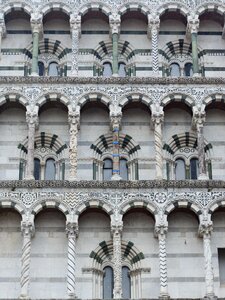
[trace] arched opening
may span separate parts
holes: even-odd
[[[131,285],[130,270],[127,266],[123,266],[122,269],[122,298],[125,299],[130,299],[131,297]]]
[[[50,158],[46,160],[45,169],[45,180],[55,180],[56,174],[55,160],[51,158]]]
[[[111,77],[112,75],[112,64],[110,62],[106,62],[104,63],[103,64],[103,77]]]
[[[40,180],[41,178],[41,166],[40,159],[36,158],[34,160],[34,176],[35,180]]]
[[[190,179],[196,179],[198,178],[199,170],[199,165],[198,158],[192,158],[190,161]]]
[[[193,75],[193,64],[188,62],[188,63],[185,64],[184,69],[184,75],[187,77],[192,77]]]
[[[103,299],[113,299],[114,279],[114,276],[112,267],[108,266],[106,266],[103,270]]]
[[[178,180],[182,180],[186,179],[186,172],[185,163],[183,159],[179,158],[177,160],[176,158],[175,165],[175,179]]]
[[[109,180],[111,180],[112,175],[113,171],[113,164],[112,159],[107,158],[103,160],[103,179],[104,181]]]
[[[59,67],[57,62],[51,62],[50,64],[49,62],[48,71],[48,76],[54,76],[52,77],[57,76],[59,75]]]
[[[38,62],[38,72],[39,76],[44,76],[45,74],[45,67],[43,62],[39,61]]]
[[[122,62],[119,62],[119,70],[118,71],[119,77],[126,77],[126,64]]]
[[[172,63],[170,66],[170,76],[173,77],[179,77],[181,75],[180,66],[178,63]]]
[[[120,176],[122,179],[123,180],[128,180],[128,171],[127,160],[123,158],[121,159],[120,160]]]

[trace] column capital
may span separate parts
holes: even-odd
[[[116,233],[121,234],[123,229],[123,225],[122,216],[121,214],[116,214],[118,213],[111,215],[111,232],[112,234]]]
[[[122,114],[116,114],[118,115],[113,114],[111,115],[110,116],[110,121],[112,130],[116,129],[117,127],[118,129],[122,126],[121,125]]]
[[[70,17],[70,29],[72,34],[72,31],[78,31],[79,36],[81,33],[81,16],[77,14],[71,14]]]
[[[198,15],[197,15],[191,14],[193,15],[189,15],[187,19],[188,23],[187,21],[187,32],[192,33],[190,34],[194,33],[198,33],[199,25],[199,19]]]
[[[36,106],[27,106],[26,117],[26,121],[28,124],[29,125],[34,125],[36,128],[38,125],[38,107]]]
[[[34,12],[31,14],[31,18],[30,21],[31,25],[32,33],[42,33],[43,29],[43,25],[42,20],[43,17],[41,13],[37,11],[38,12]]]
[[[117,33],[118,35],[120,32],[121,18],[119,14],[115,13],[114,13],[110,15],[109,18],[109,22],[111,34]]]
[[[192,124],[197,130],[204,125],[206,116],[205,107],[205,105],[200,105],[202,106],[193,106],[192,110],[193,110]]]
[[[203,220],[199,225],[198,233],[200,237],[210,237],[213,230],[213,222],[210,220]]]
[[[72,237],[77,238],[78,236],[78,223],[76,222],[68,222],[67,220],[66,227],[66,233],[68,237]]]
[[[149,14],[148,17],[148,35],[151,39],[153,31],[158,33],[160,26],[160,19],[159,15],[157,15],[153,13],[154,14]]]
[[[0,13],[0,35],[3,37],[7,36],[6,35],[6,29],[4,15],[3,13]]]
[[[34,236],[35,231],[34,222],[30,220],[24,220],[26,221],[21,221],[21,231],[24,237],[25,236],[30,237]]]
[[[151,116],[152,121],[154,124],[158,124],[163,123],[164,119],[164,114],[163,107],[159,105],[155,105],[153,104],[150,106],[152,115]]]
[[[80,122],[80,110],[79,106],[75,107],[72,107],[72,105],[69,105],[68,108],[68,121],[70,125],[77,125],[79,130]]]

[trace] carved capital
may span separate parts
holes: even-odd
[[[81,16],[76,14],[71,14],[70,19],[70,24],[71,34],[73,30],[74,31],[78,31],[79,36],[81,33]]]
[[[80,125],[80,114],[79,114],[75,111],[69,111],[68,116],[68,123],[69,123],[71,127],[77,126],[77,130],[79,129]]]
[[[32,13],[31,16],[30,23],[31,21],[31,28],[33,33],[42,33],[43,29],[42,16],[42,14],[37,11],[37,12]]]
[[[26,117],[26,121],[28,124],[28,126],[31,126],[32,125],[36,127],[38,126],[38,107],[36,106],[27,106]]]
[[[152,114],[151,119],[154,125],[155,124],[159,124],[163,123],[164,119],[164,114],[163,107],[159,105],[151,105],[151,112]]]
[[[187,31],[190,33],[198,33],[199,25],[199,20],[198,16],[193,14],[194,15],[189,15],[188,18]]]
[[[66,225],[66,232],[68,239],[69,237],[76,238],[78,237],[78,223],[74,222],[67,222]]]
[[[30,237],[30,238],[34,235],[35,229],[33,221],[21,221],[21,231],[24,237]]]
[[[116,33],[119,34],[120,30],[121,18],[119,14],[114,13],[109,16],[109,21],[111,33],[112,34]]]
[[[197,130],[204,125],[206,117],[205,109],[205,105],[200,105],[202,106],[194,106],[193,109],[193,117],[192,122],[193,128],[194,126]]]
[[[149,14],[148,17],[148,35],[151,39],[153,33],[158,33],[160,26],[160,19],[158,15],[154,14]]]
[[[198,229],[199,236],[204,237],[210,237],[213,230],[213,222],[210,220],[203,220],[199,225],[199,231]]]

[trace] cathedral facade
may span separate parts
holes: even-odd
[[[225,65],[225,0],[99,0],[17,0],[0,0],[0,251],[0,299],[30,299],[34,300],[67,299],[208,299],[225,298]]]

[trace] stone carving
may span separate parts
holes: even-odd
[[[120,15],[116,13],[111,13],[113,14],[109,15],[109,21],[111,32],[111,34],[117,33],[118,35],[120,31],[120,26],[121,20]]]
[[[160,25],[160,17],[154,14],[150,14],[152,15],[148,15],[148,30],[150,37],[151,35],[152,43],[152,64],[153,74],[154,76],[158,76],[159,75],[159,71],[158,46],[158,33]]]
[[[33,10],[35,11],[31,14],[31,18],[30,20],[31,24],[32,32],[42,33],[43,29],[42,18],[42,14],[37,10]]]
[[[71,63],[72,61],[71,75],[74,76],[78,76],[78,69],[79,65],[78,64],[79,46],[79,40],[81,32],[81,16],[79,15],[72,14],[70,17],[70,22],[72,41],[72,56]]]
[[[120,174],[120,151],[119,136],[119,132],[121,121],[121,114],[117,115],[114,115],[114,114],[110,116],[112,130],[113,138],[113,143],[112,147],[113,149],[113,173],[112,180],[119,180],[121,179]]]
[[[188,16],[188,24],[187,29],[189,33],[197,33],[199,28],[199,19],[197,14],[196,16],[193,12],[192,14]]]

